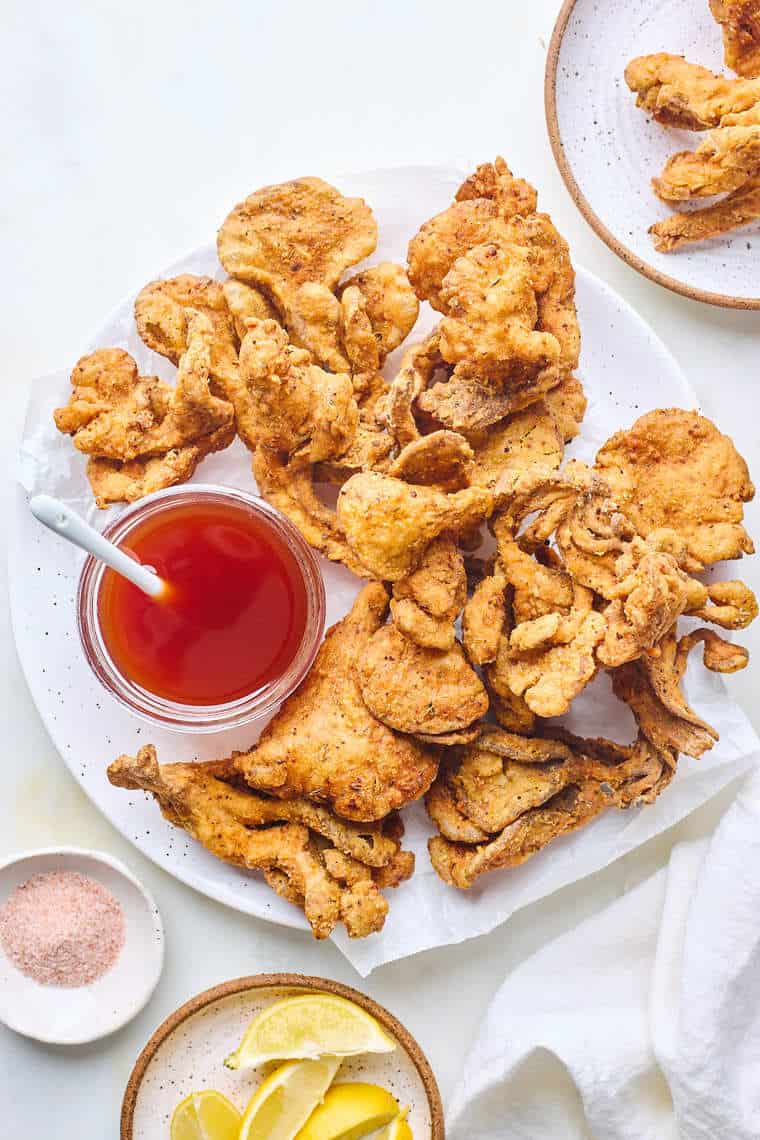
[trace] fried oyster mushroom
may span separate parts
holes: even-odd
[[[292,345],[283,329],[276,322],[251,320],[240,350],[240,375],[249,404],[245,422],[240,428],[246,442],[285,454],[292,460],[312,464],[339,456],[351,445],[359,425],[359,412],[350,375],[327,372],[314,363],[309,353]]]
[[[395,814],[377,824],[353,824],[342,821],[326,809],[301,798],[284,801],[260,795],[238,784],[233,760],[200,764],[159,765],[154,746],[141,747],[136,757],[122,755],[109,766],[108,777],[113,786],[148,792],[155,798],[165,818],[203,844],[216,857],[245,869],[262,871],[270,887],[302,908],[316,938],[325,939],[340,921],[351,937],[363,937],[381,930],[389,907],[380,889],[395,886],[412,875],[415,857],[399,845],[404,826]]]
[[[405,577],[394,583],[390,609],[394,625],[404,635],[419,646],[441,650],[453,649],[455,642],[455,622],[465,605],[467,584],[463,557],[454,539],[445,534],[430,543],[418,567]]]
[[[686,245],[697,243],[748,225],[760,218],[760,177],[749,180],[728,196],[711,205],[687,212],[678,212],[650,227],[649,232],[652,236],[656,251],[664,253],[673,252]]]
[[[467,765],[465,775],[457,777],[457,769],[443,771],[426,798],[428,812],[441,833],[428,841],[432,865],[444,883],[468,890],[481,874],[494,869],[518,866],[557,838],[582,827],[609,807],[626,808],[638,803],[651,803],[674,775],[669,757],[658,754],[644,737],[628,748],[605,740],[584,740],[561,732],[559,740],[526,741],[522,754],[519,744],[505,744],[500,754],[498,736],[492,744],[486,741],[479,758]],[[541,745],[544,752],[531,756],[530,746]],[[524,757],[513,761],[510,754]]]
[[[652,178],[652,186],[658,197],[667,202],[676,202],[734,192],[760,176],[760,120],[748,125],[722,126],[710,132],[695,151],[681,151],[668,160],[659,177]]]
[[[436,775],[437,759],[429,749],[391,730],[368,709],[361,695],[358,670],[387,614],[388,596],[383,586],[375,582],[363,588],[348,616],[330,629],[307,678],[284,703],[251,751],[236,755],[235,765],[244,780],[254,789],[287,799],[304,797],[330,806],[339,815],[350,820],[377,820],[423,795]]]
[[[625,69],[625,78],[629,87],[637,96],[637,105],[663,125],[697,131],[718,127],[725,115],[747,110],[760,101],[760,82],[730,79],[714,73],[679,56],[667,53],[656,53],[632,59]]]
[[[180,359],[176,387],[172,388],[155,377],[140,377],[135,361],[121,349],[101,349],[79,360],[71,376],[73,391],[68,404],[53,413],[57,429],[72,436],[75,448],[89,455],[88,476],[99,508],[120,501],[132,502],[151,492],[188,479],[204,456],[227,447],[235,436],[233,405],[210,394],[210,364],[213,329],[208,317],[196,311],[189,321],[187,347]]]
[[[482,488],[472,487],[450,494],[428,487],[410,484],[378,472],[363,472],[353,476],[342,488],[337,502],[337,519],[355,556],[377,580],[395,582],[405,577],[419,564],[430,542],[444,532],[457,533],[483,521],[492,511],[492,495]]]
[[[675,531],[687,545],[683,565],[691,573],[717,562],[754,552],[753,544],[743,525],[743,504],[753,499],[754,489],[746,464],[727,435],[722,435],[711,421],[695,412],[678,409],[660,409],[640,417],[629,430],[615,433],[597,453],[595,468],[609,486],[611,495],[645,538],[663,527]]]
[[[358,664],[358,680],[364,703],[373,715],[396,731],[414,735],[420,733],[428,739],[468,728],[488,711],[488,697],[482,682],[468,663],[458,641],[448,650],[431,649],[412,642],[392,623],[376,631],[367,643]]]

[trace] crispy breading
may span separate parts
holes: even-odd
[[[473,453],[473,449],[461,433],[445,430],[440,430],[421,437],[407,444],[386,470],[389,475],[414,484],[432,486],[444,491],[457,491],[469,485]]]
[[[714,17],[722,26],[724,43],[725,61],[728,67],[744,77],[760,77],[760,0],[710,0],[710,7]]]
[[[206,316],[197,312],[191,317],[186,350],[181,357],[176,387],[172,388],[155,377],[140,377],[134,359],[121,349],[101,349],[81,359],[74,368],[71,378],[73,390],[69,403],[54,412],[56,426],[62,432],[72,435],[77,450],[96,457],[125,461],[159,455],[193,444],[202,445],[203,438],[232,426],[233,410],[229,402],[213,396],[209,389],[210,348],[213,337],[212,325]]]
[[[492,242],[474,246],[464,255],[456,260],[442,282],[440,296],[446,315],[439,325],[439,342],[442,358],[453,365],[466,360],[486,372],[498,374],[505,367],[511,372],[514,366],[534,370],[537,374],[546,369],[556,368],[559,357],[559,343],[551,334],[537,331],[538,306],[531,278],[531,267],[527,252],[517,244]]]
[[[538,314],[538,329],[555,337],[560,347],[559,368],[562,375],[574,372],[578,366],[580,353],[580,331],[575,302],[575,274],[570,257],[569,246],[546,213],[532,213],[526,217],[513,219],[513,240],[526,250],[531,267],[532,284],[537,294]]]
[[[429,818],[438,829],[441,836],[449,841],[471,844],[483,843],[489,840],[489,834],[478,827],[460,811],[445,780],[438,778],[425,796],[425,805]]]
[[[435,735],[457,731],[470,725],[488,712],[488,698],[483,684],[468,663],[459,643],[444,652],[416,645],[392,624],[379,628],[369,640],[357,665],[359,684],[363,700],[374,716],[399,732]]]
[[[420,433],[414,417],[415,402],[431,381],[436,371],[443,364],[439,350],[437,330],[423,342],[411,346],[404,354],[398,374],[392,381],[385,403],[385,417],[388,427],[398,446],[402,448],[419,437]]]
[[[506,580],[499,571],[482,578],[464,607],[462,622],[463,645],[468,658],[473,665],[480,666],[493,662],[496,658],[506,619],[506,600],[505,596]]]
[[[534,188],[525,180],[514,178],[503,157],[497,157],[493,163],[485,163],[478,166],[475,172],[466,179],[459,188],[454,199],[459,202],[481,198],[495,200],[503,216],[524,215],[535,212],[537,205],[537,194]]]
[[[474,460],[470,472],[470,483],[494,489],[506,471],[523,472],[532,467],[559,468],[563,457],[564,447],[562,432],[548,402],[553,393],[549,392],[545,397],[483,431],[469,435],[474,451]]]
[[[484,198],[475,198],[455,203],[439,214],[425,222],[408,245],[408,272],[410,281],[419,299],[428,301],[438,311],[446,311],[440,296],[440,290],[444,279],[456,260],[478,244],[510,239],[509,222],[501,216],[497,202]]]
[[[340,303],[330,289],[321,282],[306,281],[290,293],[283,311],[285,324],[291,341],[297,346],[307,350],[318,365],[337,373],[348,373],[352,370],[348,358],[341,346],[343,316]]]
[[[371,210],[361,198],[347,198],[319,178],[307,177],[257,190],[231,211],[218,233],[219,260],[230,275],[254,286],[262,286],[280,308],[287,307],[296,289],[305,282],[318,282],[333,290],[346,270],[373,252],[377,243],[377,228]]]
[[[518,866],[558,837],[578,829],[609,807],[625,808],[639,802],[652,802],[672,778],[672,770],[663,756],[655,752],[649,743],[641,737],[632,747],[623,747],[607,741],[584,741],[563,733],[563,738],[578,758],[578,775],[593,773],[593,778],[579,778],[540,805],[527,810],[486,841],[453,841],[441,834],[429,840],[429,852],[434,869],[445,882],[462,889],[471,887],[480,874],[493,869]],[[449,802],[440,794],[439,785],[447,779],[443,772],[427,797],[437,817],[450,833],[464,835],[473,824],[453,799]],[[485,780],[480,790],[490,795],[490,780]]]
[[[746,628],[758,615],[758,603],[754,593],[746,584],[739,580],[726,580],[713,583],[707,587],[707,599],[696,607],[691,607],[686,611],[689,615],[715,624],[725,629],[733,630]]]
[[[685,245],[700,242],[740,228],[753,222],[760,218],[760,177],[749,180],[725,198],[709,206],[688,212],[679,212],[651,226],[649,232],[653,237],[656,250],[663,253],[673,252]]]
[[[380,581],[399,581],[418,565],[428,544],[443,532],[459,532],[485,519],[492,510],[492,496],[482,488],[472,487],[450,494],[420,485],[412,485],[378,472],[364,472],[352,476],[342,488],[337,502],[337,520],[358,560]]]
[[[659,643],[656,649],[637,660],[613,671],[611,675],[614,694],[629,705],[641,732],[658,750],[684,754],[697,759],[718,740],[718,733],[691,709],[680,687],[690,650],[700,641],[704,642],[703,662],[707,668],[720,672],[733,672],[747,665],[748,655],[745,649],[726,642],[711,630],[699,630],[678,640],[674,627]]]
[[[280,320],[280,314],[270,299],[260,289],[229,277],[222,284],[221,288],[230,313],[238,340],[242,341],[248,330],[247,322],[252,319],[267,320]]]
[[[400,851],[397,822],[358,825],[341,821],[324,808],[302,799],[286,801],[273,799],[236,786],[233,761],[159,766],[154,746],[142,747],[135,758],[123,755],[111,764],[107,774],[113,786],[143,790],[154,796],[167,820],[189,833],[220,859],[253,870],[262,870],[270,886],[302,907],[317,939],[326,938],[340,920],[351,937],[363,937],[382,928],[389,907],[379,888],[397,884],[413,872],[413,855]]]
[[[690,573],[721,560],[736,558],[755,549],[742,523],[744,503],[750,501],[755,493],[746,464],[730,439],[697,412],[674,409],[660,409],[640,417],[629,430],[615,433],[598,452],[595,467],[609,486],[612,495],[643,537],[664,526],[672,529],[685,541],[687,554],[684,566]]]
[[[187,347],[189,322],[194,312],[202,312],[210,320],[212,332],[209,339],[210,359],[209,373],[220,394],[231,401],[237,384],[237,360],[238,340],[233,316],[230,311],[222,285],[211,278],[184,274],[172,278],[151,282],[142,289],[135,300],[134,312],[138,333],[148,347],[177,364]]]
[[[722,193],[734,192],[760,176],[760,124],[742,126],[723,126],[711,131],[694,151],[681,151],[668,160],[659,177],[652,178],[653,191],[664,201],[681,201],[713,196]]]
[[[386,590],[378,583],[367,585],[357,599],[349,615],[329,631],[307,678],[282,706],[251,751],[235,756],[236,767],[250,786],[284,798],[306,797],[330,805],[337,814],[352,820],[375,820],[420,797],[431,783],[438,767],[435,753],[406,737],[399,736],[372,714],[363,701],[357,678],[357,668],[365,659],[375,633],[381,626],[389,606]]]
[[[261,447],[253,454],[252,469],[259,491],[266,500],[284,514],[299,530],[308,543],[330,560],[341,562],[360,577],[371,577],[370,572],[353,552],[334,512],[320,500],[314,489],[312,467],[289,464],[281,454],[273,450]]]
[[[724,115],[748,109],[760,100],[760,81],[756,83],[731,79],[689,62],[681,56],[665,53],[657,53],[632,59],[625,69],[625,78],[629,87],[637,96],[637,105],[662,124],[687,130],[705,130],[719,126]]]
[[[452,648],[455,641],[454,623],[465,605],[467,587],[463,556],[452,537],[443,535],[431,542],[417,568],[404,578],[394,583],[390,609],[395,626],[407,637],[419,645],[442,650]]]
[[[391,352],[401,345],[416,323],[419,310],[419,301],[402,266],[389,262],[382,262],[367,269],[352,277],[339,287],[338,294],[342,300],[348,290],[357,289],[363,300],[363,305],[379,354],[380,366]]]
[[[358,427],[359,413],[350,376],[344,373],[329,373],[313,363],[309,353],[290,344],[286,333],[277,322],[252,320],[240,350],[240,375],[250,401],[245,430],[246,441],[252,438],[256,445],[279,451],[308,463],[314,463],[341,455],[350,446]]]
[[[559,384],[553,387],[544,395],[543,400],[554,416],[564,443],[568,443],[578,435],[587,407],[587,401],[581,381],[575,375],[567,374],[561,379]]]
[[[87,475],[98,508],[104,509],[112,504],[121,502],[132,503],[147,495],[187,481],[191,478],[200,463],[206,456],[229,446],[235,438],[234,423],[204,437],[196,443],[169,450],[162,455],[145,458],[141,457],[125,462],[118,460],[90,457],[87,466]]]
[[[606,624],[604,639],[596,650],[597,659],[606,667],[615,667],[636,659],[646,650],[652,649],[670,629],[679,616],[687,609],[689,597],[688,578],[670,555],[650,549],[638,538],[616,562],[616,573],[620,579],[614,590],[614,597],[602,611]]]
[[[528,381],[527,385],[520,387],[513,385],[503,388],[485,381],[468,367],[459,365],[449,379],[438,381],[420,393],[416,406],[439,424],[451,430],[469,435],[483,431],[519,409],[534,402],[540,393],[539,384]],[[547,370],[542,379],[550,384],[554,382],[553,373]]]

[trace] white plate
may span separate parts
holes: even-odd
[[[418,1044],[395,1018],[364,995],[332,981],[297,976],[274,975],[239,979],[200,994],[175,1012],[157,1030],[138,1059],[127,1086],[122,1111],[121,1140],[166,1140],[171,1116],[177,1104],[189,1094],[209,1087],[218,1090],[242,1111],[271,1066],[264,1070],[232,1071],[224,1067],[223,1059],[238,1046],[248,1024],[261,1010],[284,997],[305,993],[329,991],[354,1001],[376,1017],[396,1043],[395,1052],[344,1059],[335,1081],[364,1081],[382,1085],[394,1095],[402,1107],[409,1106],[409,1123],[417,1140],[441,1139],[443,1132],[441,1101],[434,1075]]]
[[[720,73],[724,71],[721,29],[711,16],[706,0],[567,0],[557,21],[548,56],[546,82],[547,121],[554,154],[573,198],[601,238],[633,268],[668,288],[692,298],[727,307],[760,308],[760,222],[668,255],[655,252],[648,226],[673,214],[673,210],[654,195],[649,181],[675,151],[695,148],[701,135],[661,126],[638,109],[624,79],[624,68],[633,57],[661,51],[677,54]]]
[[[213,758],[251,746],[259,730],[254,727],[196,738],[149,728],[107,696],[90,673],[79,646],[73,602],[81,560],[77,552],[36,523],[27,509],[27,493],[42,490],[57,495],[92,517],[97,515],[84,474],[84,460],[52,426],[51,409],[67,397],[68,374],[64,372],[35,385],[22,451],[9,566],[12,621],[20,659],[40,715],[71,772],[104,815],[143,852],[171,874],[222,903],[285,926],[306,928],[303,914],[268,889],[259,877],[221,863],[185,834],[164,821],[152,799],[111,787],[104,771],[115,755],[154,742],[163,762]],[[661,807],[649,808],[642,827],[632,825],[636,816],[626,812],[553,847],[548,861],[539,857],[516,873],[491,880],[483,906],[478,888],[463,895],[452,891],[433,874],[425,848],[429,827],[423,810],[416,805],[406,812],[407,842],[419,859],[413,881],[396,890],[383,934],[350,945],[338,930],[337,943],[360,971],[427,946],[456,942],[493,928],[515,909],[605,865],[700,804],[738,773],[744,739],[733,722],[727,731],[727,745],[682,772]],[[629,425],[643,412],[662,406],[696,407],[696,397],[669,351],[627,303],[586,270],[578,270],[577,296],[583,339],[580,371],[590,403],[580,438],[568,452],[588,461],[612,431]],[[339,180],[344,192],[364,194],[374,206],[382,242],[375,257],[405,261],[406,243],[423,219],[448,205],[462,176],[459,172],[405,168]],[[583,729],[624,740],[631,736],[629,711],[611,698],[603,679],[576,702]],[[142,369],[172,377],[173,367],[144,348],[135,333],[129,297],[97,334],[93,343],[122,345],[135,355]],[[238,444],[201,464],[197,480],[252,486],[248,453]],[[342,567],[322,561],[328,596],[328,625],[346,613],[361,583]],[[214,249],[208,246],[164,272],[219,273]],[[695,695],[705,715],[715,712],[714,700],[731,711],[712,675]],[[419,328],[430,327],[435,317],[426,311]],[[430,914],[431,922],[419,922],[420,913]]]
[[[125,921],[125,943],[114,966],[92,984],[75,988],[40,985],[17,970],[0,950],[0,1020],[18,1033],[48,1043],[63,1045],[84,1044],[108,1035],[128,1022],[144,1007],[156,987],[163,967],[164,943],[162,922],[153,898],[121,862],[107,855],[83,849],[67,847],[42,849],[12,856],[0,864],[0,906],[20,884],[35,875],[58,871],[77,872],[99,882],[110,891],[121,905]]]

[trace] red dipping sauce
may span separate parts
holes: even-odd
[[[151,598],[115,572],[96,563],[86,566],[80,586],[80,629],[86,653],[101,680],[136,711],[163,722],[183,722],[177,707],[183,708],[195,728],[207,708],[214,728],[219,706],[249,707],[252,716],[222,717],[219,727],[242,722],[288,695],[309,668],[321,637],[324,619],[323,587],[313,554],[297,531],[259,499],[223,489],[187,486],[146,498],[124,514],[105,534],[142,563],[151,566],[171,588],[159,598]]]

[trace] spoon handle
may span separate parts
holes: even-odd
[[[131,556],[109,541],[68,506],[50,496],[42,494],[32,497],[29,508],[36,519],[55,533],[103,562],[153,598],[163,593],[165,583],[155,572],[139,563]]]

